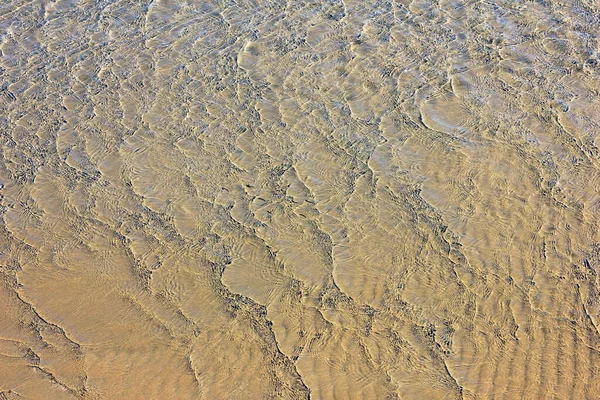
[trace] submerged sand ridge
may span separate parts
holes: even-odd
[[[149,2],[38,0],[4,2],[0,13],[0,399],[422,399],[595,399],[600,392],[600,281],[599,192],[600,72],[598,50],[598,4],[591,2],[380,1],[367,4],[355,1],[299,2],[154,0]]]

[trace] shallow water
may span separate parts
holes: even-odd
[[[600,229],[600,116],[599,3],[595,1],[320,1],[218,1],[12,0],[0,5],[0,399],[592,399],[600,397]]]

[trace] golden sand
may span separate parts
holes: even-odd
[[[0,399],[106,399],[110,400],[163,399],[600,399],[600,151],[599,3],[595,1],[402,1],[123,0],[7,0],[0,5]]]

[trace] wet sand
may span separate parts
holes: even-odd
[[[329,1],[11,0],[0,5],[0,399],[596,399],[600,397],[600,157],[600,116],[599,3],[592,1]]]

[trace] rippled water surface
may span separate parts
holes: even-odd
[[[600,398],[600,43],[600,2],[593,0],[276,1],[250,0],[9,0],[0,2],[0,399],[595,399]]]

